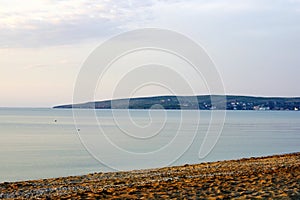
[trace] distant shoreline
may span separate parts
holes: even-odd
[[[150,109],[182,110],[275,110],[282,111],[286,110],[291,111],[300,111],[300,97],[258,97],[248,96],[216,95],[202,95],[200,96],[160,96],[144,97],[130,98],[110,100],[89,102],[76,104],[70,104],[55,106],[52,108],[57,109],[69,109],[73,108],[80,109]]]
[[[95,173],[81,176],[75,176],[28,181],[14,182],[9,183],[5,182],[0,184],[0,198],[24,198],[28,199],[43,198],[103,198],[107,199],[116,198],[125,198],[129,199],[146,198],[194,198],[198,197],[205,198],[265,198],[296,199],[300,198],[300,152],[288,154],[254,158],[247,158],[236,160],[232,160],[188,165],[145,170],[137,170],[126,172]]]

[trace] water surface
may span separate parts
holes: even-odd
[[[179,165],[187,163],[197,163],[209,161],[223,160],[294,152],[300,152],[300,112],[282,111],[228,111],[222,133],[217,143],[210,154],[203,159],[199,159],[198,153],[208,127],[207,126],[211,116],[209,111],[200,111],[201,119],[199,125],[194,122],[193,118],[196,111],[184,111],[185,121],[183,126],[181,111],[153,111],[150,118],[149,111],[143,110],[129,110],[130,114],[135,124],[140,127],[146,127],[150,123],[155,130],[157,124],[158,135],[153,135],[150,140],[140,140],[132,142],[121,135],[112,114],[111,110],[97,110],[96,113],[102,129],[115,144],[128,152],[145,153],[162,148],[174,138],[177,130],[181,127],[182,135],[181,142],[192,135],[198,126],[198,131],[192,143],[179,159],[174,160],[170,165]],[[92,117],[82,110],[82,120],[75,126],[72,110],[15,108],[0,108],[0,182],[55,177],[73,175],[79,175],[93,172],[112,171],[112,169],[98,162],[84,147],[77,133],[77,128],[93,133],[99,132],[99,124],[93,123]],[[108,162],[127,170],[154,167],[164,167],[163,159],[175,155],[172,151],[167,154],[162,154],[160,158],[145,161],[141,163],[127,162],[125,158],[105,148],[102,156]],[[127,110],[118,110],[117,115],[122,127],[128,127]],[[134,136],[147,138],[150,134],[146,131]],[[183,143],[177,142],[179,150]],[[163,129],[158,128],[163,124]],[[101,140],[98,145],[101,147]]]

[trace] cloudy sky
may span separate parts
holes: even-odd
[[[179,32],[191,38],[205,48],[208,53],[215,63],[224,82],[225,91],[229,94],[269,96],[300,96],[299,84],[300,66],[300,0],[294,0],[168,0],[92,0],[88,1],[80,0],[0,0],[0,107],[45,107],[72,102],[73,88],[81,66],[90,53],[104,41],[117,34],[134,29],[150,27],[169,29]]]

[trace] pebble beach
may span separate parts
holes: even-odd
[[[300,153],[291,153],[293,154],[277,155],[264,157],[214,162],[162,168],[157,169],[139,170],[124,172],[95,173],[86,175],[16,182],[8,182],[0,183],[0,199],[296,199],[300,199]]]

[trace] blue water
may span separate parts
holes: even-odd
[[[210,111],[163,111],[129,110],[119,110],[114,113],[110,110],[97,110],[92,116],[90,111],[83,110],[79,111],[81,118],[74,123],[72,110],[0,108],[0,182],[86,174],[93,172],[136,169],[157,167],[221,160],[295,152],[300,152],[300,112],[282,111],[227,111],[225,122],[219,139],[210,153],[205,158],[199,158],[199,151],[210,124],[212,129],[219,124],[210,123],[211,116]],[[197,114],[201,115],[199,123],[194,119]],[[86,138],[96,142],[91,144]]]

